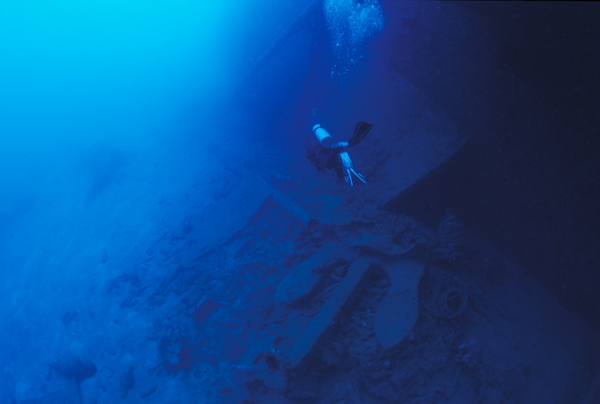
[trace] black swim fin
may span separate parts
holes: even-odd
[[[372,129],[373,125],[362,121],[357,123],[355,127],[354,133],[352,137],[349,141],[349,146],[353,146],[358,144],[368,133],[371,129]]]

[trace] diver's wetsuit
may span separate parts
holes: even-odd
[[[334,169],[339,178],[344,178],[344,168],[342,163],[338,157],[340,153],[346,151],[347,147],[323,147],[317,139],[313,136],[309,136],[306,145],[306,156],[311,163],[316,166],[319,171],[323,171],[326,169]],[[357,145],[367,134],[374,125],[362,121],[357,123],[352,137],[348,142],[348,148]]]

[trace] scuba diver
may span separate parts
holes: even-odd
[[[314,125],[312,129],[319,145],[307,144],[306,157],[316,166],[319,171],[326,169],[334,169],[339,178],[344,178],[347,183],[353,186],[353,175],[365,184],[366,182],[364,176],[354,170],[353,164],[347,151],[348,148],[357,145],[367,134],[374,125],[362,121],[357,123],[352,138],[347,142],[334,142],[333,138],[328,131],[319,124]]]

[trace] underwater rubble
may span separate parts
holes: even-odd
[[[482,402],[489,403],[533,402],[548,379],[542,370],[565,366],[565,382],[547,393],[568,397],[569,378],[582,375],[580,384],[587,383],[582,369],[573,370],[573,361],[585,361],[584,344],[566,343],[560,352],[555,352],[551,342],[537,337],[531,326],[555,331],[560,341],[573,340],[573,332],[583,329],[579,320],[569,318],[547,293],[527,279],[501,254],[472,235],[451,211],[432,229],[409,217],[378,209],[363,209],[361,215],[343,213],[330,222],[318,219],[298,203],[293,192],[285,192],[225,157],[215,203],[183,218],[180,225],[158,234],[140,254],[136,265],[105,284],[103,297],[118,303],[107,315],[115,336],[98,342],[98,351],[89,358],[98,372],[76,383],[64,381],[69,394],[60,396],[57,387],[36,400],[23,400],[19,403],[77,402],[79,383],[83,402],[161,403],[165,402],[240,403],[422,403]],[[86,322],[86,313],[70,308],[60,318],[66,330],[74,330]],[[360,199],[341,199],[340,207],[361,211]],[[570,334],[558,333],[570,323]],[[553,307],[557,314],[549,317],[547,307]],[[227,226],[217,225],[227,216]],[[521,304],[533,308],[523,312]]]
[[[136,260],[137,264],[104,284],[102,299],[116,303],[107,312],[90,314],[79,308],[69,308],[58,318],[68,333],[87,327],[113,330],[109,335],[95,336],[97,350],[87,356],[67,355],[51,362],[46,391],[18,404],[83,403],[257,403],[448,403],[459,402],[504,403],[535,402],[549,379],[545,370],[562,368],[564,382],[545,393],[570,397],[569,383],[587,384],[586,371],[572,364],[595,361],[574,336],[584,328],[580,320],[570,317],[543,289],[532,282],[501,254],[472,235],[451,211],[432,229],[409,217],[382,210],[370,210],[350,220],[325,222],[317,219],[287,194],[240,166],[228,163],[222,175],[218,202],[182,219],[180,225],[157,234]],[[231,226],[216,228],[223,215],[231,217]],[[564,343],[557,352],[554,340],[540,336],[540,331]],[[101,318],[109,319],[109,328],[98,328]],[[215,227],[212,239],[202,229]]]
[[[301,213],[297,205],[290,211],[277,202],[286,196],[270,194],[238,230],[212,249],[182,258],[179,246],[190,241],[169,235],[163,237],[146,253],[166,263],[178,261],[156,289],[139,289],[139,280],[134,274],[124,275],[110,285],[106,293],[121,296],[123,307],[152,314],[155,319],[147,338],[156,356],[149,366],[128,366],[123,372],[96,359],[101,384],[123,402],[159,402],[172,397],[163,380],[172,379],[199,386],[198,398],[210,403],[315,402],[381,403],[394,402],[424,403],[451,402],[454,396],[487,403],[521,402],[532,391],[533,365],[525,360],[502,364],[490,360],[490,334],[479,335],[482,328],[505,327],[504,323],[514,321],[515,312],[497,303],[491,295],[507,280],[510,268],[501,256],[488,247],[476,244],[453,216],[433,232],[409,218],[381,211],[366,220],[340,225],[320,223]],[[451,250],[453,254],[440,254],[440,246]],[[294,202],[288,199],[283,204],[293,206]]]
[[[453,236],[449,237],[446,223],[433,232],[409,218],[381,211],[366,221],[355,221],[342,226],[299,220],[298,211],[291,213],[270,194],[240,229],[213,249],[178,264],[157,290],[143,292],[135,306],[159,315],[147,339],[153,341],[158,357],[152,368],[130,368],[122,376],[98,363],[102,379],[117,378],[114,384],[123,400],[133,394],[137,402],[160,402],[170,396],[162,380],[173,378],[199,387],[198,397],[208,403],[268,403],[272,402],[357,403],[444,403],[460,398],[483,403],[525,402],[540,379],[531,360],[499,360],[494,352],[498,331],[518,322],[518,309],[505,307],[494,298],[515,275],[506,260],[491,248],[472,240],[456,218],[451,217]],[[154,248],[176,250],[179,241],[165,236]],[[120,279],[120,283],[135,283],[134,277]],[[452,254],[440,254],[440,246],[452,250]]]
[[[348,337],[360,329],[359,343],[349,348],[355,358],[363,358],[365,350],[373,350],[362,362],[368,363],[386,349],[400,343],[412,328],[417,318],[417,286],[424,267],[424,249],[415,236],[411,244],[401,245],[384,236],[363,232],[364,224],[358,223],[341,228],[317,223],[314,219],[302,224],[270,196],[245,226],[214,251],[195,260],[194,267],[189,267],[164,284],[160,295],[180,295],[181,301],[177,306],[177,315],[169,316],[169,324],[160,323],[158,339],[163,364],[156,372],[180,376],[195,375],[197,363],[204,362],[223,370],[231,381],[219,389],[219,395],[246,399],[276,391],[292,398],[298,394],[293,387],[296,382],[295,374],[312,361],[316,351],[322,351],[337,327],[343,327]],[[236,270],[224,276],[210,279],[211,289],[220,291],[217,297],[199,287],[195,293],[182,286],[201,282],[192,276],[206,277],[200,269],[220,263]],[[158,294],[149,298],[153,305],[165,304]]]

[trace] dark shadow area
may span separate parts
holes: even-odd
[[[448,208],[481,235],[497,245],[547,288],[568,308],[575,311],[600,329],[600,234],[600,211],[598,203],[600,153],[600,56],[598,49],[600,33],[596,23],[600,16],[600,6],[596,3],[541,2],[527,3],[469,2],[453,3],[407,3],[413,13],[397,30],[396,50],[392,62],[395,68],[451,114],[462,132],[470,137],[468,144],[446,164],[433,172],[425,179],[386,204],[388,209],[409,214],[433,227],[441,220]]]

